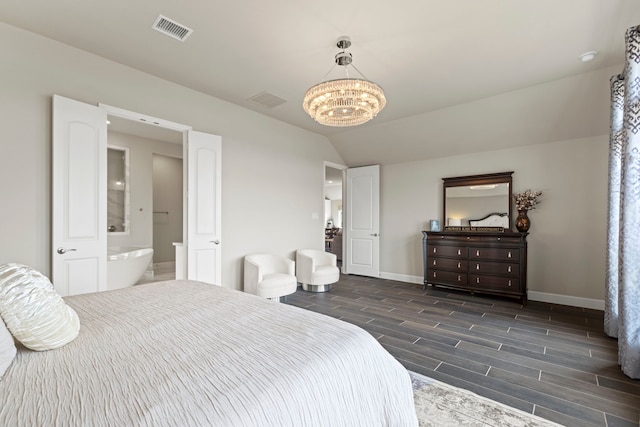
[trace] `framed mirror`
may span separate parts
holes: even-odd
[[[492,174],[476,175],[459,177],[443,178],[443,219],[444,229],[449,231],[462,230],[466,231],[483,230],[511,231],[512,218],[512,177],[513,171]]]

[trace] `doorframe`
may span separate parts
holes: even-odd
[[[98,103],[98,107],[106,111],[107,117],[110,115],[142,124],[152,126],[168,129],[182,133],[182,148],[183,170],[183,201],[182,205],[183,213],[183,247],[186,247],[186,243],[188,228],[188,203],[186,195],[188,190],[188,166],[187,162],[188,154],[188,147],[186,143],[188,136],[188,132],[193,130],[192,126],[187,125],[151,116],[102,103]],[[186,271],[186,262],[182,270]],[[176,258],[176,264],[179,262]]]
[[[191,126],[186,125],[146,115],[117,107],[112,106],[102,103],[98,103],[98,107],[106,111],[107,115],[111,115],[148,125],[160,127],[182,132],[193,130]]]
[[[323,163],[323,178],[322,182],[323,184],[322,191],[323,197],[324,193],[326,184],[326,171],[327,167],[340,170],[342,171],[342,190],[341,188],[342,196],[343,209],[342,212],[342,228],[344,229],[346,221],[345,210],[345,197],[346,185],[345,181],[346,173],[348,166],[342,164],[325,161]],[[344,252],[344,243],[345,241],[343,237],[342,243],[343,247],[342,256],[341,272],[344,273],[345,258],[347,255],[345,250]],[[324,231],[326,227],[326,223],[324,223],[324,214],[323,216],[322,241],[322,247],[325,247],[324,235]],[[323,198],[323,210],[324,208],[324,197]]]

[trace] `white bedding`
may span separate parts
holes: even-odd
[[[410,378],[406,370],[365,331],[347,323],[301,309],[219,287],[196,282],[171,281],[112,291],[64,298],[78,313],[81,325],[79,337],[62,348],[43,352],[34,352],[19,346],[17,356],[0,382],[0,425],[5,426],[196,426],[385,426],[409,427],[417,425]]]

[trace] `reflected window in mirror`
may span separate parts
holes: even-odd
[[[121,147],[109,145],[107,151],[107,230],[109,234],[129,234],[129,208],[130,200],[129,177],[129,149],[126,147]]]

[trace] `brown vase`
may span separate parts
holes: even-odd
[[[527,210],[519,210],[515,225],[517,230],[520,232],[526,232],[529,230],[530,226],[530,220],[527,215]]]

